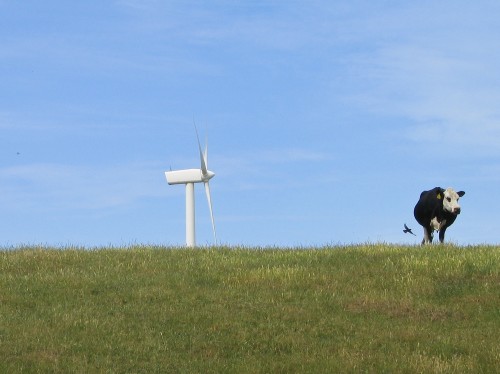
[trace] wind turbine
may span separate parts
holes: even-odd
[[[197,130],[195,125],[195,130],[198,142],[200,156],[201,168],[199,169],[188,169],[164,172],[169,185],[182,184],[186,184],[186,246],[193,247],[196,245],[195,234],[195,211],[194,188],[194,184],[203,182],[204,184],[210,213],[213,232],[215,243],[217,243],[216,233],[209,185],[209,181],[216,174],[209,170],[208,169],[208,148],[206,144],[204,152],[202,150]]]

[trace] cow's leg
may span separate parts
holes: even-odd
[[[424,237],[422,241],[422,245],[429,243],[429,244],[432,243],[433,237],[433,230],[429,227],[424,227]]]
[[[445,232],[447,228],[446,226],[444,227],[442,227],[439,232],[439,239],[440,243],[443,243],[444,242]]]

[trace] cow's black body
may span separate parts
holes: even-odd
[[[460,207],[456,208],[453,212],[446,210],[443,205],[443,202],[445,198],[445,189],[436,186],[434,189],[422,192],[419,200],[415,206],[414,211],[415,218],[419,224],[423,226],[424,230],[424,239],[422,240],[422,244],[431,243],[433,239],[433,234],[434,230],[439,231],[439,239],[441,243],[443,243],[446,229],[453,224],[460,212]],[[461,197],[465,194],[462,190],[456,194]]]

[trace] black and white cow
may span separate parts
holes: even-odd
[[[420,198],[414,209],[414,216],[418,223],[424,227],[424,237],[421,244],[432,243],[434,231],[439,231],[439,241],[443,244],[446,229],[453,224],[461,210],[460,206],[458,203],[459,198],[463,196],[466,192],[462,191],[457,192],[450,188],[444,189],[440,187],[436,187],[428,191],[424,191],[420,194]]]

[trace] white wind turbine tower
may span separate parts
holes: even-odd
[[[196,244],[195,235],[195,212],[194,189],[194,183],[204,183],[210,213],[213,232],[215,243],[217,243],[216,233],[210,192],[209,181],[216,174],[208,170],[208,148],[206,144],[204,153],[202,151],[197,130],[195,125],[195,129],[198,142],[200,157],[201,169],[189,169],[165,172],[166,178],[169,185],[180,184],[186,184],[186,245],[193,248]]]

